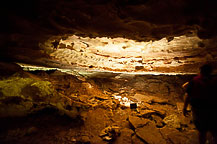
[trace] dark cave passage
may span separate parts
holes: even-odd
[[[214,68],[213,75],[217,76],[217,8],[216,1],[208,0],[113,0],[23,0],[16,1],[8,0],[1,3],[0,8],[1,21],[0,26],[0,143],[23,144],[27,143],[40,144],[132,144],[198,144],[198,132],[193,122],[191,106],[184,110],[184,97],[190,86],[182,87],[186,82],[190,82],[199,72],[199,68],[205,64],[209,64]],[[207,142],[211,143],[212,138],[209,132]],[[185,117],[185,113],[189,112],[189,116]]]

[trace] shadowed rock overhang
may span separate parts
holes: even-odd
[[[190,0],[180,0],[176,1],[168,0],[164,1],[156,0],[94,0],[90,1],[86,0],[76,0],[72,1],[64,0],[45,0],[31,1],[23,0],[18,2],[8,1],[2,6],[1,10],[4,21],[1,24],[1,51],[0,55],[2,61],[18,62],[48,67],[52,67],[74,69],[84,69],[100,71],[131,72],[137,72],[184,73],[193,73],[197,72],[199,66],[206,62],[210,62],[216,65],[217,51],[216,38],[217,28],[216,30],[217,5],[215,1]]]

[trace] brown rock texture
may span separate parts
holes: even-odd
[[[215,1],[180,0],[176,1],[168,0],[164,1],[156,0],[114,0],[110,1],[106,0],[101,1],[97,0],[90,2],[86,0],[76,0],[72,1],[64,0],[34,0],[30,2],[26,0],[16,2],[8,1],[3,4],[1,10],[2,20],[0,34],[0,60],[10,62],[18,62],[49,67],[53,67],[74,69],[91,68],[95,70],[105,71],[126,72],[133,72],[186,73],[194,73],[198,72],[198,67],[207,62],[216,63],[216,32],[217,14]],[[142,48],[139,52],[137,43],[142,44]],[[72,40],[72,36],[78,37]],[[133,55],[133,58],[128,57]],[[115,50],[120,52],[113,52]]]
[[[182,96],[175,97],[174,93],[180,93],[184,90],[172,90],[175,92],[170,95],[166,95],[157,90],[158,87],[153,87],[151,92],[147,89],[136,89],[134,83],[152,79],[147,83],[152,82],[153,76],[147,75],[139,75],[105,74],[99,73],[88,77],[68,74],[55,70],[49,71],[30,71],[32,72],[19,71],[12,75],[4,77],[0,80],[0,103],[1,105],[0,110],[1,114],[0,125],[1,125],[0,138],[0,143],[27,143],[31,142],[40,143],[44,142],[49,143],[95,143],[99,144],[118,143],[195,143],[198,136],[194,127],[190,121],[190,116],[184,119],[176,104],[178,103],[183,105]],[[170,87],[174,86],[174,79],[176,79],[176,85],[181,86],[185,81],[190,79],[193,76],[170,76],[163,75],[159,76],[154,76],[155,80],[154,82],[159,81],[166,84]],[[137,109],[130,109],[130,106],[122,102],[126,100],[137,104]]]
[[[138,136],[146,142],[152,144],[158,144],[156,143],[166,144],[166,142],[163,138],[160,132],[155,126],[155,125],[151,123],[141,128],[136,129],[136,132],[137,136]]]

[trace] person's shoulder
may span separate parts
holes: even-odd
[[[200,75],[198,75],[192,78],[194,79],[191,81],[196,81],[196,82],[201,80],[202,78],[202,76]]]
[[[198,76],[193,77],[193,79],[201,79],[203,77],[200,75],[196,75]]]

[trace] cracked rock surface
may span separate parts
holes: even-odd
[[[185,143],[197,144],[197,133],[190,117],[185,118],[179,110],[180,105],[183,105],[182,96],[183,91],[181,85],[193,76],[171,76],[163,75],[159,76],[143,75],[137,75],[130,77],[125,75],[105,76],[101,75],[89,78],[81,77],[70,75],[55,70],[51,71],[18,72],[11,76],[2,78],[0,82],[1,92],[1,124],[1,128],[0,135],[1,143],[27,143],[31,142],[36,143],[70,143],[74,144],[83,143],[95,143],[99,144],[118,143],[148,143],[152,144],[157,143]],[[145,86],[145,82],[150,83],[162,83],[167,85],[165,92],[157,91],[158,87],[152,86],[151,90]],[[137,104],[137,108],[131,109],[127,102],[132,102]],[[139,82],[144,83],[143,88],[137,88]],[[174,78],[176,82],[177,87],[174,87]]]

